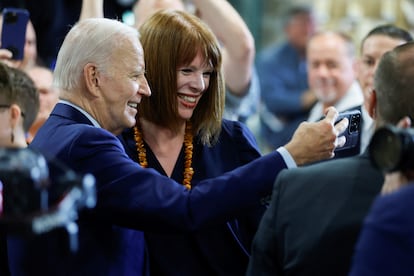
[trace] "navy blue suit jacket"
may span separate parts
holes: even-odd
[[[394,193],[387,195],[378,197],[374,203],[366,219],[358,241],[351,271],[350,276],[382,276],[389,275],[410,276],[414,274],[414,267],[413,263],[414,255],[414,218],[413,214],[414,204],[414,186],[411,182],[408,186],[402,188]]]
[[[73,107],[59,102],[54,109],[50,117],[39,131],[30,147],[38,149],[49,157],[57,158],[79,173],[91,173],[97,178],[98,202],[93,212],[80,217],[79,224],[80,249],[77,254],[67,256],[58,242],[59,235],[48,234],[44,237],[36,237],[33,241],[13,237],[9,239],[9,258],[12,272],[25,274],[44,275],[107,275],[142,275],[145,270],[142,256],[144,245],[142,234],[136,230],[153,231],[191,231],[201,227],[228,220],[248,209],[257,206],[259,200],[271,191],[273,182],[276,176],[286,165],[279,153],[275,152],[253,161],[246,165],[216,178],[200,181],[195,188],[189,191],[183,186],[151,169],[144,169],[129,158],[117,137],[102,128],[94,127],[87,117]]]

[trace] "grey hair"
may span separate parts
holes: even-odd
[[[312,35],[311,40],[314,38],[319,36],[332,35],[340,38],[344,43],[347,55],[351,58],[355,58],[356,56],[356,49],[355,44],[352,37],[345,32],[338,30],[321,30]]]
[[[79,88],[83,67],[88,63],[95,63],[99,70],[104,71],[108,71],[110,59],[114,50],[119,49],[122,44],[133,39],[139,39],[139,34],[136,29],[114,19],[98,18],[89,18],[81,21],[74,25],[66,36],[58,54],[56,65],[54,72],[54,86],[65,91],[69,91]]]
[[[374,77],[374,86],[376,91],[377,105],[377,110],[378,116],[377,121],[379,126],[385,123],[393,124],[397,124],[399,120],[405,116],[409,116],[412,120],[414,117],[414,106],[413,102],[414,92],[414,80],[413,76],[414,72],[414,42],[411,41],[396,47],[392,50],[385,53],[382,57],[380,61]]]

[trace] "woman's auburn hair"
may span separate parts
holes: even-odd
[[[180,120],[178,112],[177,87],[177,71],[179,67],[189,65],[198,53],[202,53],[206,62],[212,66],[213,70],[210,79],[209,86],[200,100],[191,119],[194,135],[198,135],[200,142],[207,145],[213,145],[217,140],[220,133],[225,99],[225,87],[222,72],[222,56],[219,43],[210,28],[196,16],[183,11],[164,10],[154,13],[140,28],[140,38],[144,52],[146,64],[146,77],[152,92],[152,96],[143,98],[139,107],[139,116],[158,125],[177,131]]]

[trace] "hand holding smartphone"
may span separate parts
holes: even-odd
[[[29,19],[29,13],[26,9],[8,8],[4,8],[2,14],[3,18],[1,34],[1,43],[0,47],[11,51],[13,55],[11,59],[18,60],[22,60],[24,56],[24,49],[26,38],[26,30]]]

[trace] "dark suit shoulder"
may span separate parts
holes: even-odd
[[[348,158],[328,161],[304,167],[282,171],[277,178],[274,187],[271,204],[274,208],[275,223],[274,228],[281,262],[280,266],[287,272],[289,271],[292,275],[346,275],[350,262],[353,250],[362,222],[369,209],[372,202],[379,193],[383,182],[383,177],[381,172],[372,166],[369,159],[365,156],[357,156]]]
[[[356,178],[359,178],[364,176],[369,177],[373,175],[380,175],[380,171],[373,167],[368,157],[364,155],[360,155],[352,157],[332,160],[330,160],[310,165],[281,171],[276,179],[276,183],[279,185],[286,185],[290,187],[295,186],[299,186],[304,187],[309,184],[316,185],[328,185],[333,184],[348,183]]]

